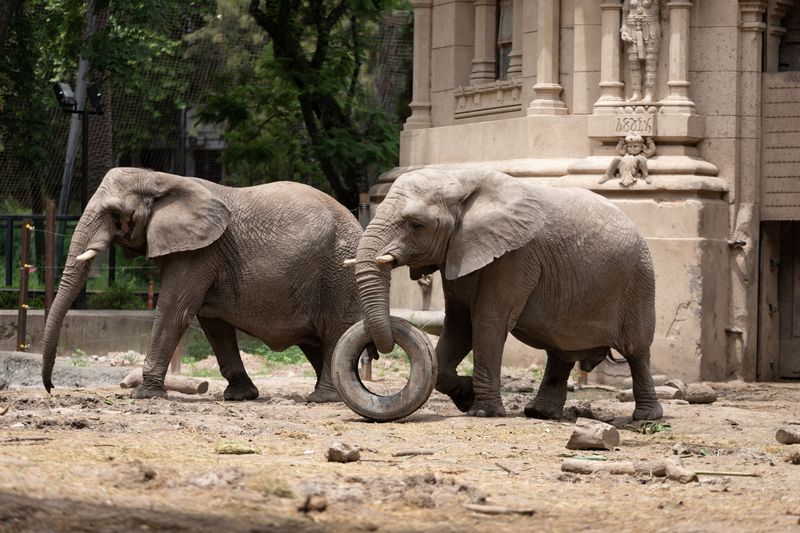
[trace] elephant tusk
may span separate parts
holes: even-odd
[[[87,261],[92,259],[97,255],[97,251],[93,249],[90,249],[85,252],[77,256],[76,259],[78,261]]]
[[[343,266],[348,267],[354,266],[356,264],[356,260],[355,258],[351,258],[349,259],[345,259],[343,262]]]
[[[378,257],[375,260],[376,263],[381,264],[386,264],[394,262],[395,260],[394,256],[390,254],[386,254]]]

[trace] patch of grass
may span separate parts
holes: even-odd
[[[80,349],[76,349],[72,357],[71,358],[71,362],[73,366],[78,367],[86,367],[88,364],[87,355],[84,351]]]
[[[634,429],[637,432],[648,435],[667,431],[671,431],[671,425],[668,423],[663,423],[652,421],[647,421],[642,423]]]
[[[222,379],[222,375],[216,367],[211,369],[205,368],[199,369],[194,366],[193,362],[189,363],[190,369],[188,375],[192,377],[207,378],[211,378]],[[186,358],[182,359],[182,363],[183,362]]]
[[[465,376],[473,376],[474,362],[473,353],[474,352],[470,351],[463,361],[459,365],[457,368],[457,374]]]
[[[280,352],[276,352],[272,350],[263,343],[256,340],[240,342],[240,350],[254,355],[259,355],[271,363],[282,364],[300,364],[307,361],[305,355],[298,346],[290,346],[287,350]]]

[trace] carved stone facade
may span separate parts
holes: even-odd
[[[657,275],[657,329],[652,349],[654,370],[687,380],[800,378],[800,303],[800,240],[800,52],[800,0],[411,0],[415,9],[413,111],[401,136],[401,166],[382,176],[370,192],[373,204],[380,201],[395,178],[409,168],[483,166],[555,186],[581,186],[606,196],[635,221],[651,248]],[[628,179],[602,179],[617,156],[617,172],[631,153],[617,154],[619,142],[632,134],[653,141],[658,153],[632,155]],[[394,306],[420,306],[419,286],[397,271],[393,285]],[[435,276],[425,295],[432,309],[441,305],[441,284]],[[526,363],[539,357],[510,343],[508,363],[522,354]],[[627,368],[606,365],[599,378]]]

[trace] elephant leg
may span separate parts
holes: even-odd
[[[639,352],[629,356],[624,354],[630,368],[635,402],[635,409],[633,415],[633,420],[655,420],[660,418],[663,413],[662,406],[658,402],[649,366],[650,356],[649,347]]]
[[[137,399],[159,397],[167,397],[163,384],[173,354],[190,321],[196,314],[213,279],[212,275],[197,264],[198,258],[193,254],[188,254],[183,261],[168,262],[162,269],[160,294],[155,312],[149,348],[143,366],[143,383],[132,390],[131,397]],[[186,283],[193,279],[196,283]]]
[[[198,316],[198,320],[217,358],[221,373],[228,383],[223,396],[226,401],[254,400],[259,397],[259,392],[248,375],[244,367],[239,350],[235,328],[221,319]]]
[[[547,363],[543,378],[535,398],[527,404],[524,410],[525,416],[543,419],[561,419],[563,412],[563,408],[567,395],[567,382],[574,363],[565,361],[552,351],[548,351]]]
[[[504,317],[497,320],[489,320],[487,315],[479,315],[483,319],[479,322],[473,324],[473,357],[474,361],[473,376],[473,386],[475,393],[475,400],[467,414],[471,416],[478,416],[497,417],[506,416],[506,411],[503,405],[500,393],[500,384],[503,348],[508,334],[505,326],[507,321]],[[497,328],[499,322],[503,327]]]
[[[473,387],[472,376],[458,376],[456,369],[472,348],[471,328],[468,319],[456,320],[457,313],[452,313],[448,310],[442,332],[436,346],[437,367],[436,390],[449,396],[460,411],[467,412],[474,402],[475,398]]]
[[[328,346],[324,347],[305,344],[300,344],[299,346],[313,367],[317,376],[317,380],[314,391],[307,398],[307,402],[312,403],[324,403],[341,401],[333,383],[330,368],[330,360],[332,356],[333,347]]]

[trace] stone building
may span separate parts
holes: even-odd
[[[480,165],[545,184],[588,188],[607,197],[635,221],[650,246],[657,277],[657,324],[653,348],[653,371],[693,380],[800,378],[800,296],[800,229],[800,98],[800,0],[414,0],[414,70],[412,112],[402,131],[400,167],[383,175],[371,191],[372,204],[380,202],[394,179],[404,171],[426,165],[449,168]],[[440,280],[420,287],[399,269],[393,274],[393,306],[441,309]],[[604,176],[614,158],[626,153],[625,139],[634,133],[655,150],[639,157],[649,171],[648,179],[634,171],[627,181],[616,175]],[[524,351],[510,342],[507,361]],[[600,374],[618,371],[608,364]]]

